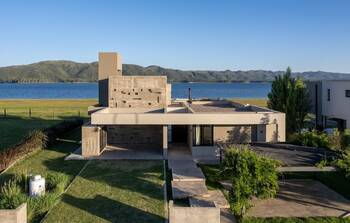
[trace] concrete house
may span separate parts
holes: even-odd
[[[99,106],[90,108],[91,122],[82,127],[82,157],[96,157],[116,151],[122,152],[128,151],[139,156],[165,158],[172,149],[180,146],[189,150],[194,157],[198,156],[204,159],[216,159],[217,143],[246,143],[258,141],[267,142],[285,142],[285,114],[268,109],[250,105],[244,105],[224,100],[171,99],[171,84],[167,84],[167,76],[123,76],[121,57],[118,53],[99,53],[99,60],[98,76],[99,84]]]
[[[307,85],[311,101],[312,106],[312,110],[311,112],[315,114],[316,118],[316,122],[319,127],[325,128],[329,127],[330,121],[336,123],[336,127],[341,130],[346,128],[350,129],[350,110],[349,112],[350,104],[350,80],[326,80],[322,81],[318,81],[308,82]]]

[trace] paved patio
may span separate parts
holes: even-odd
[[[150,146],[142,144],[143,145],[123,146],[117,146],[109,145],[105,148],[100,156],[92,157],[88,158],[90,159],[103,160],[162,160],[164,159],[163,154],[163,150],[154,146]],[[67,156],[66,160],[78,160],[85,159],[81,154],[81,148],[79,148],[73,153],[68,156]]]
[[[283,166],[313,166],[320,161],[325,158],[325,151],[321,149],[306,149],[284,148],[277,148],[266,146],[250,146],[251,149],[257,153],[277,160],[281,161]]]
[[[255,198],[252,202],[253,206],[246,215],[256,217],[306,217],[329,216],[337,216],[335,217],[343,216],[350,212],[350,201],[340,195],[319,182],[312,180],[288,180],[279,182],[280,189],[275,199],[261,200]]]

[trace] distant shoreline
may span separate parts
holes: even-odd
[[[257,83],[272,83],[272,81],[248,81],[250,82],[244,81],[234,81],[230,82],[226,81],[210,81],[206,82],[169,82],[167,83],[174,84],[207,84],[214,83],[212,84],[219,83],[224,83],[222,84],[229,83],[238,83],[242,84]],[[99,82],[0,82],[0,84],[82,84],[93,83],[97,84]]]

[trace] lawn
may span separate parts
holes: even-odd
[[[65,139],[44,150],[39,150],[31,154],[24,159],[20,161],[10,168],[5,172],[0,175],[0,185],[3,185],[3,183],[16,174],[26,173],[29,174],[39,174],[45,177],[51,174],[59,173],[66,176],[70,182],[78,173],[82,168],[86,161],[65,161],[64,159],[69,153],[74,151],[80,146],[79,142],[80,138],[80,129],[77,129],[72,132],[67,134],[67,137],[61,137]],[[39,222],[45,213],[41,210],[37,208],[33,207],[29,212],[29,222]]]
[[[156,223],[164,222],[164,207],[163,186],[164,182],[163,175],[163,161],[95,161],[90,161],[87,167],[75,180],[58,205],[51,210],[45,222],[119,222],[145,222]]]
[[[79,116],[83,117],[87,117],[87,108],[91,105],[96,104],[96,100],[0,100],[0,143],[0,150],[14,145],[18,142],[31,131],[35,129],[43,129],[58,123],[63,119]],[[4,110],[6,110],[6,117],[4,117]]]

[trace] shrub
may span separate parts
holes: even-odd
[[[350,179],[350,151],[347,151],[347,152],[343,154],[342,158],[341,158],[336,161],[336,165],[344,174],[346,178]]]
[[[329,148],[329,140],[327,134],[323,132],[320,132],[314,129],[315,130],[309,131],[307,131],[299,133],[292,134],[289,138],[289,141],[294,144],[305,146],[323,148]]]
[[[348,150],[349,152],[350,148],[350,131],[349,129],[345,129],[343,133],[342,131],[341,147],[342,150],[344,151]]]
[[[336,150],[340,150],[342,147],[342,137],[341,133],[338,129],[334,129],[331,135],[329,135],[329,148],[336,151]]]
[[[17,145],[13,147],[0,151],[0,172],[4,170],[12,164],[16,160],[38,149],[45,148],[49,144],[53,143],[59,135],[61,135],[83,124],[83,119],[76,119],[74,120],[69,120],[63,121],[56,125],[46,129],[42,131],[38,130],[32,132],[23,140]]]
[[[254,196],[263,199],[274,197],[276,195],[278,188],[278,174],[276,169],[279,164],[277,161],[258,155],[254,151],[249,150],[247,146],[241,146],[239,147],[234,147],[228,148],[225,152],[225,157],[223,161],[222,174],[230,176],[232,179],[232,188],[229,193],[229,200],[231,204],[232,211],[237,215],[243,215],[250,206],[249,201]]]
[[[1,188],[0,191],[1,192],[0,197],[0,209],[14,209],[16,208],[24,202],[26,201],[26,196],[22,191],[16,180],[12,179],[4,184]]]
[[[47,140],[47,138],[45,134],[41,131],[36,130],[32,132],[19,144],[11,148],[4,150],[0,152],[0,171],[4,170],[5,169],[12,163],[17,159],[18,159],[29,153],[33,152],[34,150],[39,149],[45,147]]]
[[[69,182],[69,178],[67,175],[59,173],[55,174],[51,174],[47,176],[46,180],[47,186],[47,190],[60,194],[63,193]]]

